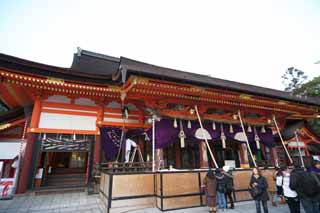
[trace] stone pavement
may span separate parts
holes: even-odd
[[[92,195],[88,196],[86,192],[79,192],[75,193],[54,194],[46,195],[41,195],[35,196],[31,195],[23,196],[17,196],[10,200],[0,200],[0,212],[3,213],[27,212],[48,213],[71,212],[75,212],[94,213],[102,213],[99,209],[98,202],[98,195]]]
[[[98,195],[89,195],[85,192],[79,192],[75,193],[71,193],[57,194],[46,195],[30,196],[32,195],[24,196],[17,196],[12,200],[0,200],[0,213],[13,213],[17,212],[48,213],[68,212],[87,213],[100,213],[98,201],[99,203]],[[235,210],[228,209],[227,212],[230,213],[255,213],[255,206],[253,201],[249,201],[245,202],[235,203]],[[169,213],[203,213],[208,212],[208,207],[200,207],[198,208],[192,208],[173,211],[166,211]],[[269,212],[273,213],[289,213],[288,205],[280,205],[277,207],[273,207],[269,204]],[[161,211],[155,208],[141,210],[129,211],[131,213],[160,213]]]
[[[227,211],[225,212],[232,213],[256,213],[255,205],[253,201],[248,201],[246,202],[240,202],[235,204],[235,209],[227,209]],[[207,207],[200,207],[198,208],[192,208],[179,210],[173,211],[166,211],[166,213],[207,213],[209,212]],[[269,201],[268,206],[270,213],[290,213],[289,209],[287,205],[279,205],[276,207],[271,206]],[[161,211],[157,209],[144,209],[142,210],[130,211],[130,213],[161,213]],[[301,205],[301,213],[305,213],[304,212]]]

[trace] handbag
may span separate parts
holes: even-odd
[[[253,187],[249,188],[249,192],[251,195],[253,199],[254,197],[254,199],[259,196],[262,192],[262,190],[260,188],[256,187]]]

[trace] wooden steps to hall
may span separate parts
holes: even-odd
[[[40,188],[29,192],[29,194],[36,195],[41,195],[56,194],[69,193],[86,192],[87,190],[87,186],[85,185],[80,185],[78,186],[71,186],[65,187],[67,186],[59,187],[55,186],[55,187],[50,186],[46,187],[42,187]]]
[[[85,174],[74,174],[70,173],[72,174],[53,174],[48,176],[47,186],[51,187],[53,186],[57,186],[61,187],[65,186],[66,187],[71,186],[75,186],[84,185],[86,179]]]

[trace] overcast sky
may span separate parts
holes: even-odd
[[[172,1],[153,1],[149,0],[143,1],[92,1],[68,0],[54,1],[0,0],[0,52],[34,61],[57,66],[70,67],[76,47],[117,57],[122,56],[161,66],[208,75],[219,78],[283,90],[281,77],[287,68],[293,66],[304,71],[311,79],[320,74],[320,65],[315,64],[320,58],[320,0],[301,1],[289,0],[259,1],[255,0],[213,1]]]

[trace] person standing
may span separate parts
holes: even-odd
[[[285,202],[283,195],[283,190],[282,186],[283,180],[283,172],[284,168],[278,168],[274,175],[274,178],[276,183],[276,187],[277,197],[280,197],[281,199],[281,204],[284,204]],[[272,205],[276,206],[276,200],[278,199],[273,199],[272,197]]]
[[[291,172],[290,179],[290,187],[291,189],[296,191],[300,199],[302,205],[306,213],[320,213],[319,207],[320,193],[320,181],[318,176],[312,172],[311,173],[307,173],[304,168],[298,166]]]
[[[223,166],[224,176],[225,174],[226,186],[225,195],[225,199],[227,202],[227,197],[229,198],[230,204],[230,209],[234,209],[234,203],[233,199],[232,194],[234,190],[233,181],[233,177],[231,171],[230,173],[230,169],[229,166]]]
[[[268,213],[268,209],[267,202],[269,200],[268,191],[267,193],[268,184],[266,178],[262,176],[261,171],[258,169],[260,168],[253,168],[252,176],[251,177],[249,186],[252,188],[256,187],[259,192],[254,198],[256,206],[256,211],[257,213],[261,213],[261,202],[264,212],[264,213]]]
[[[290,210],[290,213],[300,213],[300,201],[297,192],[291,189],[290,186],[290,176],[291,170],[287,167],[285,167],[283,173],[283,177],[282,184],[283,194],[286,201]]]
[[[227,206],[225,197],[226,183],[225,175],[224,174],[222,169],[221,171],[218,167],[216,170],[216,174],[217,186],[217,196],[218,208],[223,211],[226,210]]]
[[[204,180],[204,187],[206,198],[206,203],[209,208],[209,213],[216,213],[216,193],[217,183],[215,175],[212,169],[210,169],[207,174]]]

